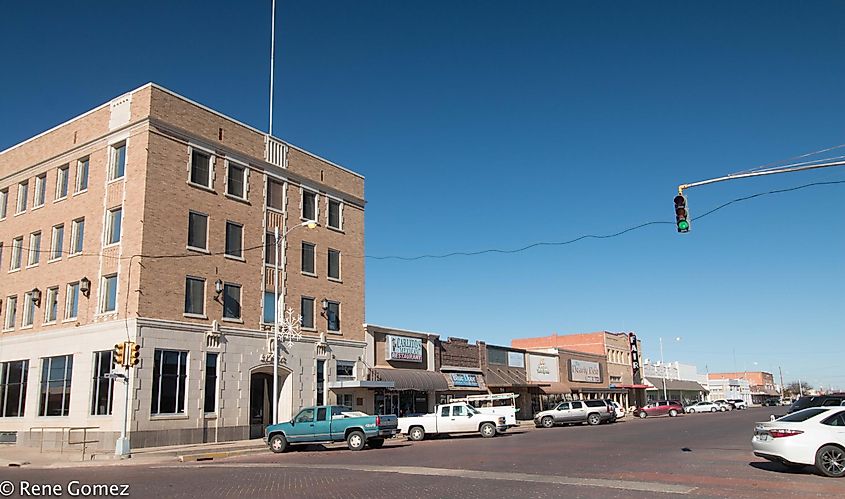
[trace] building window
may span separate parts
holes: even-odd
[[[189,212],[188,237],[188,241],[187,246],[192,249],[207,250],[207,235],[208,217],[207,215],[195,212]]]
[[[204,407],[205,413],[217,413],[217,389],[218,353],[206,353],[205,374]]]
[[[122,213],[122,208],[115,208],[107,211],[106,224],[106,245],[119,243],[121,239]]]
[[[23,236],[16,238],[12,241],[11,255],[10,260],[10,270],[16,270],[20,269],[22,262],[22,248]]]
[[[315,300],[311,297],[307,297],[303,296],[301,299],[301,327],[307,329],[314,329],[314,308]]]
[[[73,360],[73,355],[42,358],[41,394],[39,416],[65,416],[69,414]]]
[[[328,249],[328,278],[333,279],[340,280],[341,276],[340,263],[340,251],[332,249]]]
[[[263,323],[268,324],[275,324],[275,293],[273,292],[265,291],[263,301]]]
[[[38,176],[35,180],[35,190],[33,202],[33,209],[44,205],[46,198],[46,174]]]
[[[211,155],[207,153],[194,148],[193,147],[191,153],[190,176],[190,182],[197,185],[208,188],[211,188]]]
[[[112,146],[110,157],[110,164],[107,177],[109,181],[118,179],[124,177],[125,173],[126,157],[126,143],[123,143]]]
[[[8,188],[0,190],[0,220],[5,219],[7,215],[8,195]]]
[[[226,221],[225,252],[226,255],[238,258],[242,258],[243,225],[237,223]]]
[[[91,415],[112,415],[112,410],[113,390],[114,382],[113,378],[105,376],[111,372],[113,361],[113,350],[94,352],[93,380],[92,387],[91,410]]]
[[[89,158],[85,158],[77,161],[76,175],[75,188],[75,193],[80,193],[87,190],[88,188],[89,162]]]
[[[339,230],[343,229],[342,228],[342,205],[340,201],[329,198],[328,203],[328,227]]]
[[[4,329],[9,330],[14,329],[16,320],[16,315],[17,295],[7,297],[6,304],[6,311],[5,316]]]
[[[57,171],[57,178],[55,198],[57,200],[63,199],[67,197],[68,193],[69,171],[69,165],[64,165],[59,167]]]
[[[319,406],[325,405],[325,360],[317,360],[316,379],[316,405]]]
[[[311,243],[306,242],[302,242],[302,254],[301,269],[302,273],[314,275],[315,273],[315,245]]]
[[[338,394],[338,405],[339,405],[351,408],[353,407],[353,395],[348,393],[344,394]]]
[[[19,360],[0,363],[0,417],[23,417],[25,412],[26,392],[28,373],[28,360]]]
[[[344,361],[338,360],[336,367],[336,376],[338,380],[353,380],[354,378],[355,362],[351,361]]]
[[[270,208],[281,211],[284,209],[284,183],[272,179],[268,179],[267,188],[267,198],[266,203],[268,208]]]
[[[317,193],[303,189],[302,194],[302,218],[306,220],[317,220],[317,215],[316,209],[317,205],[316,200]]]
[[[186,314],[204,316],[205,312],[204,308],[205,302],[205,279],[193,277],[186,277],[185,298],[185,304],[184,313]]]
[[[241,285],[224,283],[224,306],[223,317],[227,319],[234,319],[239,320],[241,317]]]
[[[327,304],[326,316],[327,320],[327,327],[328,331],[340,331],[340,304],[337,302],[328,301]]]
[[[117,274],[102,277],[101,288],[101,296],[100,313],[109,313],[117,311]]]
[[[58,297],[59,287],[52,287],[47,289],[45,308],[45,323],[51,323],[57,321],[58,303]]]
[[[229,161],[227,164],[227,176],[226,193],[231,196],[241,199],[246,199],[246,184],[247,176],[245,167],[236,164]]]
[[[154,360],[151,403],[151,415],[174,414],[184,414],[185,408],[187,357],[187,352],[155,349]]]
[[[265,232],[265,263],[268,265],[275,265],[276,258],[275,243],[275,234],[272,232]]]
[[[28,185],[28,181],[21,181],[18,186],[18,191],[16,207],[16,214],[23,213],[27,208]]]
[[[29,243],[28,260],[28,266],[34,266],[39,264],[40,260],[40,256],[41,232],[35,232],[30,235]]]
[[[76,319],[78,315],[79,297],[79,281],[70,283],[67,285],[66,300],[66,304],[64,318],[67,320]]]
[[[52,227],[52,232],[51,243],[50,260],[57,260],[62,258],[64,228],[63,224]]]
[[[81,253],[84,247],[84,230],[85,222],[83,217],[72,222],[72,232],[71,237],[72,237],[70,254],[73,255]]]
[[[24,306],[22,322],[21,327],[28,327],[33,325],[34,318],[35,312],[35,300],[32,292],[26,292],[24,300]]]

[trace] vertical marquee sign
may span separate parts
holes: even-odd
[[[633,380],[634,384],[641,384],[641,368],[640,363],[639,352],[636,335],[632,332],[629,335],[629,343],[630,345]]]

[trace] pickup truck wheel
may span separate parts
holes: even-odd
[[[377,449],[382,447],[384,443],[384,439],[382,438],[372,438],[367,441],[367,445],[371,448],[373,449]]]
[[[354,431],[349,433],[347,437],[347,444],[349,449],[353,451],[358,451],[363,449],[366,443],[366,439],[364,433],[360,431]]]
[[[593,413],[588,416],[587,421],[590,425],[597,425],[601,423],[601,418],[599,414]]]
[[[288,445],[286,440],[284,436],[280,434],[276,434],[271,437],[269,441],[269,445],[272,452],[277,453],[282,453],[286,450]]]
[[[543,427],[548,428],[552,428],[554,425],[554,421],[552,417],[550,416],[545,416],[547,417],[542,418],[541,423]]]
[[[491,423],[485,423],[481,425],[480,430],[482,437],[486,438],[490,438],[496,436],[497,431],[495,426]]]
[[[410,429],[408,436],[409,436],[410,440],[415,441],[422,441],[425,437],[425,430],[421,427],[414,427]]]

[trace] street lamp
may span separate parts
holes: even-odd
[[[279,313],[284,311],[285,303],[285,283],[286,261],[285,257],[286,249],[286,237],[289,232],[300,227],[306,227],[313,230],[317,225],[316,220],[307,220],[286,230],[283,225],[280,239],[279,226],[275,226],[274,233],[275,259],[274,264],[274,293],[275,297],[274,304],[275,308],[274,313],[273,370],[273,423],[278,425],[278,399],[279,395],[278,390],[278,360],[279,350],[278,346],[279,340]],[[283,272],[281,296],[279,292],[279,273],[280,247],[281,245],[282,274]]]
[[[667,370],[664,359],[663,350],[663,344],[662,337],[659,338],[661,360],[661,364],[663,368],[663,384],[664,400],[668,400],[666,381],[666,374]],[[680,342],[682,337],[675,337],[675,342]]]

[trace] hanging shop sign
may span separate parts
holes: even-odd
[[[423,351],[422,340],[418,338],[413,338],[398,336],[386,335],[386,360],[413,362],[422,362],[423,356]]]
[[[524,368],[525,366],[524,358],[524,354],[520,352],[508,352],[508,366],[511,367]]]
[[[636,384],[641,376],[641,367],[640,363],[639,352],[636,335],[633,333],[629,333],[629,340],[631,355],[632,369],[633,377]]]
[[[569,380],[572,381],[576,381],[594,383],[601,383],[602,379],[600,365],[598,362],[570,359]]]

